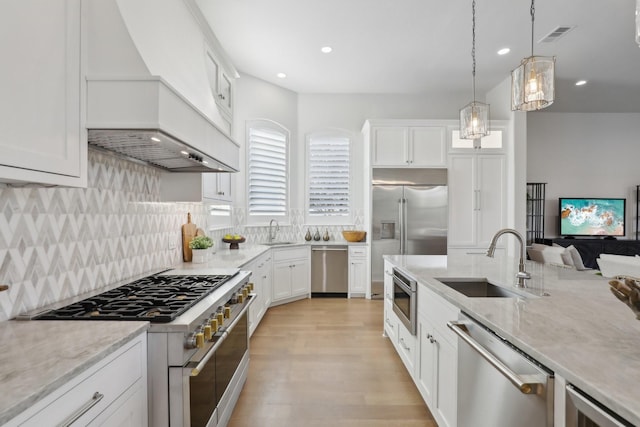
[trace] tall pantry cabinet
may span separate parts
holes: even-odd
[[[457,131],[452,131],[452,147],[450,151],[448,162],[449,208],[448,253],[485,253],[494,234],[508,224],[507,217],[507,162],[505,132],[496,128],[491,135],[493,140],[499,140],[500,147],[475,149],[471,148],[456,148]]]

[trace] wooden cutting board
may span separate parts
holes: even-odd
[[[183,260],[186,262],[192,262],[192,251],[189,247],[189,242],[196,236],[197,228],[195,224],[191,222],[191,215],[192,214],[188,213],[187,218],[187,223],[182,225],[182,230],[183,252]]]

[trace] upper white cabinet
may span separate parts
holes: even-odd
[[[371,163],[373,167],[382,166],[405,167],[446,167],[447,141],[446,124],[428,121],[400,121],[389,120],[387,121],[374,121],[365,123],[365,135],[368,135],[371,154]]]
[[[462,154],[450,155],[448,172],[449,190],[449,217],[448,246],[452,248],[478,248],[487,249],[495,232],[506,226],[506,162],[505,155]]]
[[[0,182],[32,182],[70,186],[87,186],[87,146],[81,105],[86,94],[80,80],[84,72],[83,33],[83,11],[81,0],[32,0],[3,2],[0,23],[3,35],[0,39],[0,54],[4,63],[0,70],[0,148]]]
[[[205,202],[210,201],[233,202],[231,181],[233,175],[229,173],[164,173],[161,176],[160,191],[161,201],[188,202]]]
[[[206,69],[212,94],[222,117],[231,123],[233,115],[233,102],[235,79],[231,77],[230,73],[225,72],[221,62],[212,51],[207,50],[206,59]]]

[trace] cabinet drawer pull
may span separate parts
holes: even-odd
[[[90,400],[68,417],[68,418],[58,425],[60,427],[68,427],[74,423],[104,398],[104,394],[98,393],[100,392],[95,392]]]
[[[400,338],[400,343],[403,348],[407,351],[410,352],[410,347],[406,345],[404,339],[402,338]]]
[[[390,318],[387,318],[385,319],[387,324],[392,327],[394,326],[390,320],[388,319]]]

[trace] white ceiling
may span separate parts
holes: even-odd
[[[471,0],[197,0],[221,44],[238,70],[301,94],[319,93],[434,94],[468,92],[471,102]],[[556,56],[556,103],[546,111],[606,112],[640,112],[640,49],[634,40],[635,0],[538,0],[535,5],[535,55]],[[529,0],[476,0],[476,81],[478,97],[509,77],[510,71],[531,53],[531,21]],[[558,26],[576,27],[555,43],[536,43]],[[319,49],[327,44],[334,49],[330,54],[322,54]],[[496,51],[509,46],[511,53],[499,57]],[[573,85],[579,79],[589,80],[586,86],[579,87]],[[286,80],[275,77],[278,72],[287,73]]]

